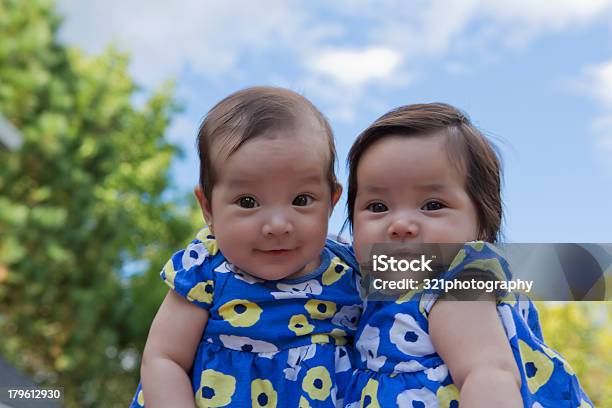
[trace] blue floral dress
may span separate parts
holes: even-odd
[[[437,294],[423,291],[412,291],[394,301],[367,301],[357,334],[356,348],[359,354],[355,362],[356,368],[347,389],[344,401],[346,407],[428,407],[455,408],[459,406],[459,393],[451,378],[447,367],[435,351],[428,334],[428,321],[429,313],[437,298]],[[522,382],[520,390],[525,407],[533,408],[564,407],[593,407],[592,403],[581,388],[573,370],[561,356],[544,344],[536,308],[530,300],[523,296],[511,294],[498,301],[497,310],[519,369]],[[466,243],[442,277],[447,280],[455,279],[462,270],[480,271],[496,279],[510,280],[509,264],[491,245],[480,242]]]
[[[351,248],[328,239],[321,254],[322,264],[313,272],[303,277],[273,281],[265,281],[252,276],[234,266],[219,252],[214,238],[208,229],[203,229],[189,246],[173,255],[161,272],[161,277],[168,286],[194,304],[209,311],[209,318],[195,356],[191,377],[195,401],[198,407],[299,407],[334,407],[340,405],[352,371],[349,354],[362,309],[358,288],[358,271]],[[143,407],[146,400],[140,384],[130,407]]]

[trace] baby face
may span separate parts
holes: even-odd
[[[354,207],[354,244],[358,259],[363,262],[369,255],[367,248],[376,243],[420,244],[427,243],[461,243],[476,239],[477,229],[476,209],[464,187],[464,176],[450,160],[443,135],[418,137],[388,136],[374,143],[363,154],[357,168],[357,192]]]
[[[205,215],[212,226],[220,249],[230,262],[250,274],[263,279],[272,280],[305,275],[318,267],[320,263],[320,255],[326,238],[328,218],[338,197],[333,200],[326,174],[328,166],[328,148],[325,136],[312,136],[312,127],[304,126],[296,130],[278,130],[267,132],[245,143],[235,152],[228,157],[217,153],[214,163],[217,179],[212,191],[211,203],[202,203]]]

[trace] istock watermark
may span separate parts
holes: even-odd
[[[424,292],[435,294],[451,294],[453,299],[459,300],[490,299],[492,293],[498,300],[516,293],[528,296],[533,300],[556,301],[612,301],[612,244],[577,243],[525,244],[509,243],[495,246],[482,242],[451,244],[375,244],[358,252],[366,255],[360,262],[362,277],[362,289],[368,299],[377,300],[406,300],[409,293]]]
[[[430,266],[431,262],[435,259],[426,259],[426,255],[422,254],[419,259],[397,259],[393,256],[383,255],[372,255],[373,263],[373,270],[377,272],[394,271],[407,272],[405,271],[420,272],[434,272]]]

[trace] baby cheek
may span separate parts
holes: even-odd
[[[327,215],[322,212],[312,215],[309,217],[305,217],[301,219],[299,224],[301,229],[308,235],[313,238],[324,237],[327,235],[327,228],[328,220]]]
[[[353,234],[354,238],[354,248],[356,255],[357,259],[361,262],[365,261],[365,252],[367,252],[367,246],[376,240],[374,236],[375,235],[371,230],[371,226],[368,226],[362,223],[355,223],[354,228]]]
[[[246,234],[236,233],[229,236],[224,235],[217,239],[219,248],[230,262],[235,264],[238,263],[242,263],[250,258],[253,247],[249,241]]]
[[[354,226],[355,234],[361,235],[361,240],[371,242],[379,241],[381,238],[381,234],[383,234],[385,230],[385,223],[381,220],[373,220],[366,217],[357,217]]]

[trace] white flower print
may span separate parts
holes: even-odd
[[[219,337],[224,346],[231,349],[244,351],[251,352],[261,352],[265,353],[270,352],[274,352],[278,351],[277,347],[274,344],[260,340],[252,339],[248,337],[231,335],[220,335]]]
[[[287,363],[288,367],[284,369],[285,376],[288,380],[295,381],[297,378],[297,376],[301,369],[301,363],[305,360],[312,358],[316,352],[316,345],[311,344],[304,346],[290,349],[288,352],[288,356]]]
[[[194,266],[201,265],[206,257],[209,253],[203,243],[199,242],[197,243],[192,243],[184,250],[181,262],[182,262],[182,269],[187,270]]]
[[[436,394],[424,387],[419,389],[409,389],[404,391],[397,396],[397,402],[398,406],[403,407],[410,407],[417,406],[413,403],[417,402],[421,402],[425,408],[438,408],[439,406],[438,400]]]
[[[351,369],[351,364],[347,349],[342,346],[335,348],[335,372],[337,373],[346,371]]]
[[[372,370],[377,371],[383,366],[386,360],[386,356],[378,356],[378,349],[380,341],[380,332],[379,328],[367,325],[366,325],[360,336],[356,346],[360,353],[362,361],[366,361],[368,368]]]
[[[342,307],[334,316],[332,319],[332,323],[336,325],[341,326],[347,327],[351,329],[356,329],[358,324],[361,313],[361,305],[348,305]]]
[[[271,292],[271,295],[276,299],[303,298],[307,298],[309,294],[313,294],[318,295],[322,293],[322,287],[320,283],[316,280],[310,280],[305,282],[292,284],[288,284],[280,283],[276,285],[280,292]]]
[[[434,353],[435,351],[428,334],[424,331],[410,314],[397,313],[394,317],[394,322],[390,331],[390,341],[403,353],[409,356],[423,356]]]

